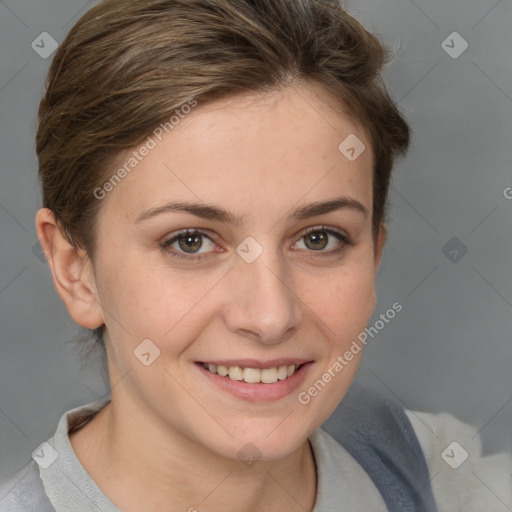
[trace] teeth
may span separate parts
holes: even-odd
[[[286,366],[281,366],[278,368],[277,375],[278,380],[285,380],[288,376],[288,367]],[[291,365],[292,370],[294,371],[294,367],[295,366]]]
[[[272,368],[268,369],[262,369],[261,372],[261,382],[268,384],[274,383],[278,380],[277,376],[278,372],[278,368]]]
[[[237,380],[238,381],[243,380],[243,369],[240,367],[236,366],[234,367],[229,367],[229,378],[233,380]]]
[[[260,382],[261,372],[259,369],[247,368],[246,367],[243,371],[243,380],[248,383],[258,383]]]
[[[264,369],[248,368],[244,368],[237,366],[228,367],[221,365],[202,363],[203,367],[213,373],[223,377],[228,376],[230,379],[238,381],[244,381],[248,383],[262,383],[269,384],[284,380],[293,375],[299,366],[297,365],[284,365],[277,367]]]

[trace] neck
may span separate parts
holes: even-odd
[[[124,512],[139,510],[151,511],[174,510],[198,512],[204,508],[211,512],[224,512],[228,503],[230,509],[238,512],[286,510],[313,511],[316,494],[316,470],[311,446],[307,440],[297,449],[282,459],[255,461],[251,464],[221,456],[180,433],[164,428],[148,413],[117,406],[117,402],[113,396],[112,402],[102,409],[94,419],[70,436],[71,443],[81,463],[109,499]]]

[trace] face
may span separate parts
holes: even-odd
[[[266,460],[291,454],[330,415],[349,387],[359,363],[360,352],[338,372],[333,367],[365,327],[375,307],[374,281],[384,234],[374,246],[371,227],[372,203],[372,154],[368,148],[352,162],[337,148],[348,135],[354,134],[370,149],[370,143],[362,129],[345,115],[328,107],[320,98],[326,93],[309,84],[263,95],[247,95],[196,106],[174,129],[153,147],[103,199],[98,225],[95,288],[106,332],[113,401],[133,412],[133,425],[143,421],[225,457],[237,458],[239,451],[251,442]],[[330,368],[331,379],[315,392],[307,392]],[[121,164],[129,159],[131,152],[122,155]],[[302,365],[289,377],[294,365]]]

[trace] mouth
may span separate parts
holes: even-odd
[[[266,368],[258,368],[235,366],[229,366],[212,363],[199,362],[200,365],[211,373],[235,381],[243,381],[252,384],[272,384],[277,382],[287,380],[306,363],[299,363],[287,365],[282,365]]]
[[[297,391],[309,376],[314,364],[313,360],[296,360],[288,359],[262,363],[254,360],[234,361],[220,361],[210,362],[200,361],[194,362],[199,374],[214,388],[240,399],[251,402],[270,403],[283,399]]]

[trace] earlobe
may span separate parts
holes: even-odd
[[[84,250],[75,248],[68,240],[64,234],[60,225],[55,219],[53,212],[47,208],[40,208],[37,213],[35,220],[38,237],[50,267],[55,287],[74,321],[83,326],[92,329],[96,328],[105,323],[97,295],[96,283],[92,265]]]

